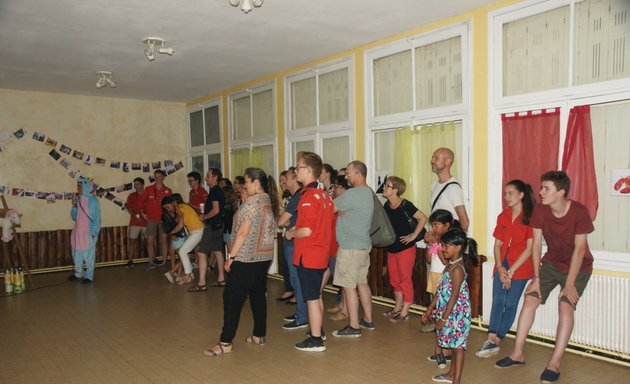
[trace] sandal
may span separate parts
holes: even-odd
[[[403,322],[409,319],[409,314],[405,315],[404,316],[399,313],[395,316],[390,318],[390,322],[396,323]]]
[[[179,278],[180,279],[176,282],[181,285],[182,284],[190,283],[194,281],[194,275],[192,274],[188,274],[190,275],[185,275]]]
[[[188,289],[187,291],[190,292],[203,292],[207,291],[207,286],[205,285],[202,286],[196,285],[195,286]]]
[[[257,336],[251,335],[253,336],[246,337],[245,340],[246,343],[251,343],[256,344],[261,346],[266,344],[266,340],[264,336]],[[253,338],[258,338],[258,341],[257,341]]]
[[[397,311],[394,309],[391,310],[383,313],[383,316],[387,317],[391,317],[392,318],[397,317],[400,313],[400,311]]]
[[[225,287],[226,283],[225,281],[216,281],[212,283],[209,285],[212,287]]]
[[[205,351],[204,352],[205,356],[213,357],[228,353],[232,351],[231,346],[232,348],[232,343],[227,343],[219,342],[212,348]],[[214,350],[217,346],[219,347],[219,351]],[[225,351],[225,347],[230,347],[230,349]]]

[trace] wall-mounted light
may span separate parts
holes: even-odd
[[[242,0],[243,5],[242,3],[241,9],[244,13],[248,13],[253,9],[252,5],[257,8],[261,7],[264,1],[265,0]],[[238,7],[241,2],[241,0],[228,0],[231,6]]]
[[[158,53],[162,54],[166,54],[172,56],[175,52],[173,48],[166,47],[166,42],[164,39],[157,37],[148,37],[143,39],[143,42],[146,46],[144,50],[144,54],[146,58],[150,61],[155,61],[155,51],[156,45],[158,48]]]
[[[112,89],[117,87],[117,83],[116,82],[112,80],[112,72],[106,71],[97,71],[95,73],[97,77],[96,88],[101,88],[105,87],[109,85]]]

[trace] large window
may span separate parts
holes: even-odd
[[[327,64],[286,78],[286,111],[288,111],[286,119],[287,133],[287,167],[294,164],[297,153],[304,150],[318,153],[325,163],[329,163],[337,169],[346,166],[354,157],[353,144],[353,129],[354,119],[350,111],[354,110],[353,101],[353,77],[350,59],[345,59],[338,62]]]
[[[189,110],[189,153],[190,169],[198,172],[203,176],[209,168],[215,168],[222,169],[221,154],[221,128],[220,101],[217,101]]]
[[[247,167],[258,167],[272,175],[276,175],[275,136],[275,107],[273,86],[269,84],[255,89],[249,89],[229,96],[230,108],[230,138],[230,174],[232,178],[242,174]]]

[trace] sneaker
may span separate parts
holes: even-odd
[[[126,266],[126,268],[130,268],[134,267],[134,262],[131,260],[129,260],[126,264],[125,268]]]
[[[173,276],[170,272],[171,271],[164,273],[164,275],[171,284],[174,284],[175,280]]]
[[[374,330],[375,328],[375,324],[372,322],[368,322],[363,319],[361,319],[359,323],[360,327],[369,330]]]
[[[447,367],[447,362],[446,358],[443,354],[439,353],[441,354],[436,354],[436,362],[439,369],[443,369]]]
[[[291,314],[293,315],[288,315],[283,318],[284,321],[289,322],[295,321],[297,318],[297,314]]]
[[[427,357],[427,360],[431,362],[436,362],[437,360],[437,354],[435,354]],[[442,354],[447,362],[451,362],[452,360],[452,356],[446,356]]]
[[[283,325],[283,329],[288,330],[298,329],[302,328],[306,328],[308,325],[308,323],[306,323],[298,324],[296,320],[295,320]]]
[[[522,365],[526,363],[522,361],[517,361],[512,359],[508,356],[499,360],[495,363],[495,367],[498,368],[507,368],[511,367],[515,365]]]
[[[321,352],[326,350],[323,340],[319,340],[309,337],[302,342],[295,344],[294,347],[299,350],[309,352]]]
[[[81,279],[76,276],[76,275],[73,274],[68,277],[68,281],[72,281],[70,282],[76,281]]]
[[[321,337],[323,341],[326,341],[326,335],[322,327],[321,333]],[[308,338],[312,337],[311,331],[309,329],[306,334]]]
[[[156,265],[154,263],[150,263],[146,265],[143,269],[146,273],[146,271],[150,271],[156,268]]]
[[[433,323],[434,322],[424,323],[420,331],[424,333],[428,333],[436,331],[435,330],[435,324]]]
[[[154,262],[155,265],[162,265],[163,263],[161,259],[155,259]]]
[[[93,281],[92,280],[87,278],[83,278],[81,282],[81,284],[83,284],[84,285],[93,283]]]
[[[333,330],[332,335],[336,337],[360,337],[361,335],[361,331],[362,330],[353,328],[349,325],[339,330],[334,331]]]
[[[541,375],[540,377],[541,383],[551,383],[555,382],[559,380],[560,372],[556,372],[549,369],[545,369]]]
[[[496,355],[500,350],[499,346],[494,343],[489,341],[490,340],[486,340],[483,345],[482,348],[478,349],[475,353],[476,356],[482,358],[487,358]]]

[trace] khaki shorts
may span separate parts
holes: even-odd
[[[146,227],[142,226],[129,226],[128,229],[128,235],[129,239],[137,239],[141,234],[144,239],[146,236]]]
[[[436,272],[429,272],[427,280],[427,285],[426,292],[431,293],[429,294],[434,294],[436,293],[439,282],[442,277],[442,273]]]
[[[367,284],[368,282],[367,278],[370,264],[370,254],[371,248],[347,250],[340,247],[338,250],[335,270],[334,275],[334,284],[338,286],[349,288],[356,288],[358,284]]]
[[[145,236],[150,237],[156,237],[159,233],[163,233],[162,226],[161,228],[161,223],[157,221],[148,221],[147,224],[145,232]]]
[[[549,262],[543,262],[539,272],[540,286],[542,304],[545,304],[548,297],[552,290],[559,284],[562,290],[565,285],[568,273],[558,270],[554,265]],[[575,287],[580,297],[581,297],[585,289],[590,278],[591,274],[581,271],[577,275],[575,282]],[[563,301],[571,305],[570,301],[566,297],[562,296],[558,301]],[[527,294],[536,297],[538,296],[536,292],[531,292]]]

